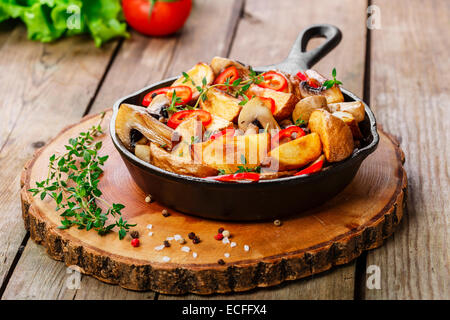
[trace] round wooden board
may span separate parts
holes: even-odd
[[[405,202],[407,180],[403,166],[404,158],[396,140],[380,130],[380,141],[377,151],[365,160],[353,182],[344,190],[330,201],[315,209],[284,219],[282,225],[278,227],[271,222],[245,223],[228,223],[197,218],[169,210],[171,216],[163,218],[161,211],[165,208],[156,202],[149,204],[144,201],[145,194],[135,185],[107,133],[97,139],[103,140],[103,147],[100,153],[111,155],[105,165],[105,172],[101,179],[100,188],[109,202],[126,204],[123,214],[130,223],[137,223],[141,245],[137,249],[131,246],[129,236],[120,242],[115,231],[103,237],[95,232],[75,229],[59,230],[60,216],[54,209],[54,203],[49,198],[43,201],[31,195],[27,190],[46,177],[48,160],[53,153],[63,152],[69,138],[76,136],[98,122],[99,115],[85,117],[81,122],[65,129],[45,147],[41,148],[25,166],[21,180],[22,187],[21,196],[25,226],[34,241],[45,246],[50,256],[67,264],[79,266],[83,273],[94,276],[99,280],[135,290],[152,290],[168,294],[181,294],[189,292],[200,294],[222,293],[276,285],[286,280],[294,280],[327,270],[336,265],[347,263],[360,255],[362,251],[380,246],[385,238],[391,235],[401,220]],[[232,232],[231,241],[237,244],[233,247],[213,238],[220,226]],[[154,250],[168,237],[173,237],[177,233],[188,241],[183,245],[171,240],[171,246],[160,251]],[[187,235],[194,231],[201,239],[200,244],[193,244]],[[108,123],[111,115],[110,110],[106,115],[103,126]],[[181,251],[182,246],[189,246],[190,252]],[[221,266],[216,262],[221,258],[227,263]],[[163,257],[170,257],[170,262],[163,262]],[[250,249],[246,252],[243,245],[248,245]],[[153,229],[146,228],[150,223]]]

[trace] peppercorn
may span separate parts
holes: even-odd
[[[170,213],[165,209],[163,211],[162,209],[162,214],[165,218],[166,217],[170,216]]]
[[[190,232],[188,235],[188,238],[192,240],[193,239],[196,237],[194,232]]]
[[[137,230],[133,230],[130,234],[130,236],[134,239],[140,238],[139,237],[139,232]]]
[[[170,245],[169,241],[165,240],[164,241],[163,243],[165,247],[170,247]]]
[[[218,230],[218,233],[221,234],[222,234],[222,233],[224,230],[223,226],[222,228],[221,226]]]
[[[228,230],[224,230],[222,233],[223,237],[231,238],[230,237],[231,235],[229,231]]]
[[[221,240],[223,239],[223,234],[219,233],[214,236],[215,239],[220,241]]]
[[[280,220],[276,220],[273,222],[275,226],[281,226],[281,224],[282,224]]]
[[[196,244],[200,243],[201,242],[200,238],[196,236],[193,240],[192,238],[193,243]]]
[[[225,261],[223,259],[219,259],[217,262],[219,263],[217,264],[224,265],[225,265]]]
[[[132,238],[131,245],[134,247],[138,247],[140,243],[139,239],[135,238],[133,240]]]

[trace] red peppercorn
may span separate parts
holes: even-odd
[[[217,240],[222,240],[223,239],[223,235],[220,233],[217,234],[213,237]]]
[[[132,238],[131,245],[134,247],[138,247],[140,243],[139,239],[138,238],[134,238],[133,240]]]

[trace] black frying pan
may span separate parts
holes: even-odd
[[[351,182],[364,159],[376,149],[379,140],[374,114],[365,103],[365,120],[359,124],[364,137],[361,146],[353,152],[352,156],[341,162],[332,164],[321,172],[307,176],[293,176],[261,181],[257,183],[228,183],[181,175],[163,170],[138,158],[124,147],[115,133],[115,121],[118,109],[122,103],[141,105],[144,96],[149,92],[161,87],[169,86],[177,78],[169,78],[161,81],[123,98],[119,99],[115,104],[110,126],[110,132],[113,143],[119,152],[131,175],[140,188],[159,202],[176,210],[201,217],[214,219],[244,221],[270,219],[300,212],[323,203],[338,193]],[[294,74],[299,71],[310,68],[341,42],[341,31],[332,25],[321,24],[311,26],[303,31],[296,40],[287,58],[279,64],[254,69],[259,72],[275,69]],[[316,37],[326,37],[325,43],[307,53],[306,47],[309,40]],[[346,101],[361,101],[357,96],[346,90],[342,89]]]

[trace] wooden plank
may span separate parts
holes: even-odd
[[[344,82],[344,87],[361,96],[363,92],[366,28],[366,2],[361,1],[357,2],[348,0],[338,2],[329,0],[316,1],[313,5],[292,0],[278,1],[247,0],[243,18],[240,22],[230,54],[231,58],[256,66],[261,66],[281,62],[289,52],[294,41],[301,30],[314,23],[328,23],[333,24],[340,28],[344,36],[340,45],[314,68],[325,75],[329,76],[333,67],[337,68],[340,81]],[[307,280],[303,280],[287,284],[278,288],[257,290],[251,293],[244,293],[241,298],[250,299],[353,299],[354,294],[355,262],[349,264]],[[204,299],[208,297],[188,295],[187,299]],[[160,295],[159,299],[170,299],[178,297]],[[315,40],[309,48],[320,43]]]
[[[0,171],[0,213],[3,218],[0,222],[0,232],[4,240],[0,243],[0,280],[2,284],[25,236],[19,198],[19,176],[23,166],[37,148],[50,139],[53,135],[71,122],[77,121],[83,114],[104,72],[116,43],[110,43],[98,50],[91,41],[87,41],[85,37],[77,37],[50,44],[29,41],[26,36],[25,26],[19,25],[7,37],[0,51],[0,97],[0,108],[2,112],[0,119],[0,167],[9,169]]]
[[[130,94],[152,83],[170,76],[177,76],[200,61],[209,62],[214,55],[226,55],[238,16],[244,0],[229,0],[217,1],[199,0],[194,2],[193,10],[186,24],[177,36],[166,38],[150,38],[133,32],[131,39],[125,41],[115,60],[114,64],[108,73],[90,112],[96,113],[112,106],[116,100],[123,96]],[[212,15],[211,12],[220,12],[220,16]]]
[[[384,128],[399,138],[406,157],[405,166],[409,180],[408,213],[396,234],[381,248],[368,253],[367,264],[379,266],[381,273],[381,289],[365,290],[366,299],[449,299],[449,270],[448,231],[450,208],[449,192],[450,184],[448,172],[450,155],[450,118],[448,114],[450,62],[448,58],[448,49],[450,45],[450,32],[442,25],[447,25],[450,19],[449,2],[444,0],[429,1],[426,5],[419,0],[409,1],[374,1],[379,6],[381,15],[381,29],[372,31],[371,40],[371,105]]]
[[[164,38],[150,38],[134,33],[131,39],[124,42],[104,81],[90,112],[97,112],[111,105],[117,98],[135,91],[148,84],[167,76],[169,68],[184,68],[183,61],[176,62],[184,58],[178,51],[196,53],[203,52],[208,58],[214,55],[227,53],[219,45],[230,40],[233,30],[232,25],[237,22],[238,11],[242,4],[242,0],[230,0],[218,2],[202,1],[197,1],[190,18],[184,30],[178,37]],[[80,289],[73,294],[74,299],[154,299],[154,292],[133,292],[102,283],[93,278],[82,276]],[[18,296],[24,297],[40,290],[44,289],[50,292],[46,297],[56,299],[60,297],[54,287],[60,287],[63,280],[52,282],[52,274],[32,273],[33,262],[40,253],[33,243],[33,248],[25,250],[17,266],[18,270],[27,270],[28,278],[32,285],[25,287]],[[223,12],[220,19],[214,19],[220,24],[214,32],[205,34],[204,25],[199,23],[200,20],[206,23],[214,18],[210,15],[211,10]],[[21,287],[21,276],[14,273],[5,293],[6,298],[14,296],[13,287]],[[48,257],[40,263],[52,265],[56,263],[56,272],[65,275],[66,268],[63,263],[53,261]],[[224,24],[229,26],[226,33],[221,29]],[[202,43],[191,40],[197,38],[205,39]],[[218,43],[213,46],[206,46],[205,43],[211,43],[215,41]]]

